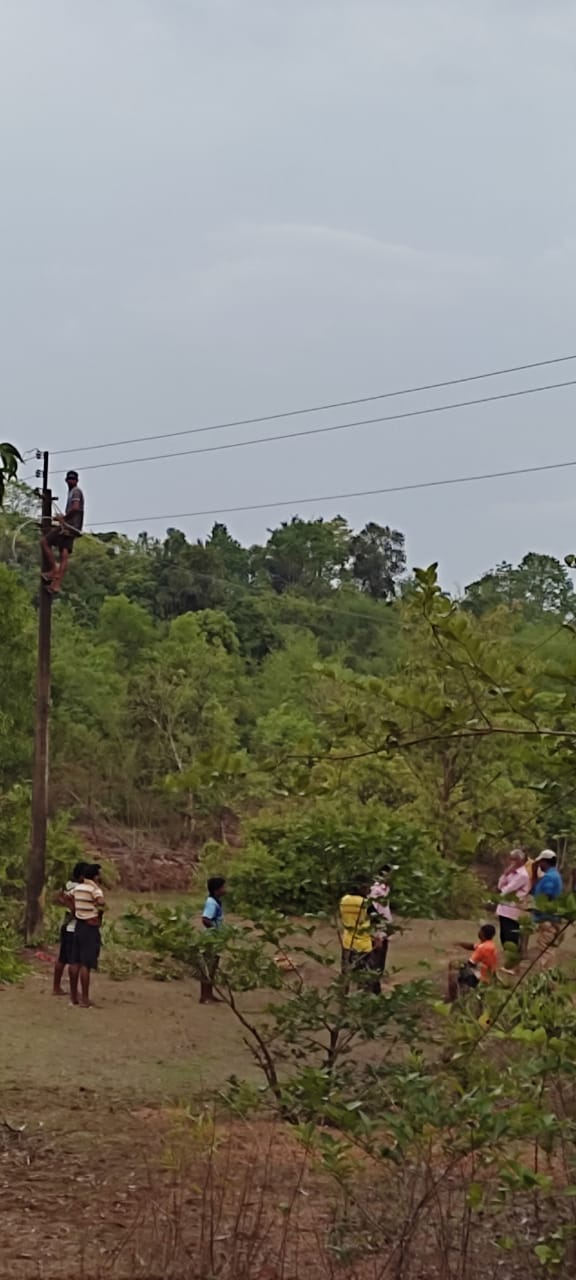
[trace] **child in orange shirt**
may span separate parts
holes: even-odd
[[[491,924],[484,924],[479,928],[478,941],[472,949],[469,944],[458,944],[465,949],[471,951],[468,961],[462,964],[451,963],[449,970],[449,999],[454,1000],[460,991],[468,989],[476,989],[481,983],[488,983],[493,979],[498,967],[498,953],[494,939],[496,931],[495,926]]]

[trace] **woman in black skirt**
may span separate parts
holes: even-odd
[[[64,996],[66,992],[62,991],[62,980],[66,968],[75,965],[75,954],[74,950],[76,922],[72,911],[68,908],[60,932],[60,944],[58,958],[54,966],[53,985],[53,995],[59,997]],[[67,898],[75,887],[81,880],[84,874],[86,864],[80,861],[75,866],[62,894],[58,895],[57,900],[61,904],[65,903]]]
[[[99,864],[86,864],[82,878],[69,895],[76,923],[74,938],[74,963],[70,970],[72,1003],[85,1007],[90,1007],[90,983],[91,973],[97,969],[101,945],[101,924],[105,903],[103,891],[99,883],[100,869]],[[78,985],[80,989],[80,998],[78,994]]]

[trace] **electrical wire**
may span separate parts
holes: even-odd
[[[110,441],[52,451],[52,456],[81,453],[163,439],[175,438],[198,433],[216,431],[311,414],[382,400],[450,387],[574,361],[576,354],[556,357],[435,382],[417,385],[355,398],[326,403],[263,415],[174,431]]]
[[[390,415],[380,416],[345,423],[305,429],[271,436],[254,438],[242,441],[233,441],[222,444],[205,446],[195,449],[89,464],[83,468],[83,473],[94,470],[192,456],[242,448],[317,435],[344,431],[354,428],[373,424],[404,420],[531,395],[576,386],[576,378],[564,382],[541,385],[469,400],[434,406],[429,406]]]
[[[383,607],[387,610],[391,602],[387,600],[374,600],[366,596],[362,597],[367,603],[370,599],[370,608],[362,610],[349,608],[340,604],[330,604],[324,600],[312,599],[308,597],[279,594],[273,597],[276,603],[286,605],[290,609],[306,608],[313,604],[314,610],[357,618],[366,625],[380,625],[381,617],[376,615]],[[220,585],[227,590],[232,590],[254,603],[266,598],[246,585],[218,575],[208,573],[194,568],[192,577]],[[551,643],[567,626],[563,621],[552,633],[526,650],[524,656],[529,657],[534,652]],[[24,527],[31,523],[40,529],[39,521],[29,517],[17,527],[12,540],[12,559],[17,564],[16,547],[18,538]],[[97,536],[89,530],[85,529],[80,536],[97,540]],[[278,575],[286,586],[290,586],[289,580]]]
[[[557,463],[546,464],[454,477],[403,484],[373,489],[284,500],[215,508],[193,511],[124,518],[114,521],[105,521],[95,522],[97,528],[114,527],[132,523],[143,524],[153,521],[184,519],[208,516],[232,514],[277,508],[334,502],[356,498],[376,496],[493,480],[501,478],[561,470],[576,467],[576,459]]]

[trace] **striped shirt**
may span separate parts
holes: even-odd
[[[102,889],[93,880],[85,880],[75,885],[71,891],[70,895],[74,902],[74,913],[76,920],[94,920],[104,908],[105,901]]]

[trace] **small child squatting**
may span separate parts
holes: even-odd
[[[451,1002],[455,1001],[458,995],[492,981],[498,967],[498,953],[494,939],[496,930],[493,924],[485,924],[480,927],[476,945],[472,947],[467,943],[457,944],[471,953],[466,962],[452,961],[449,966],[448,979],[448,997]]]

